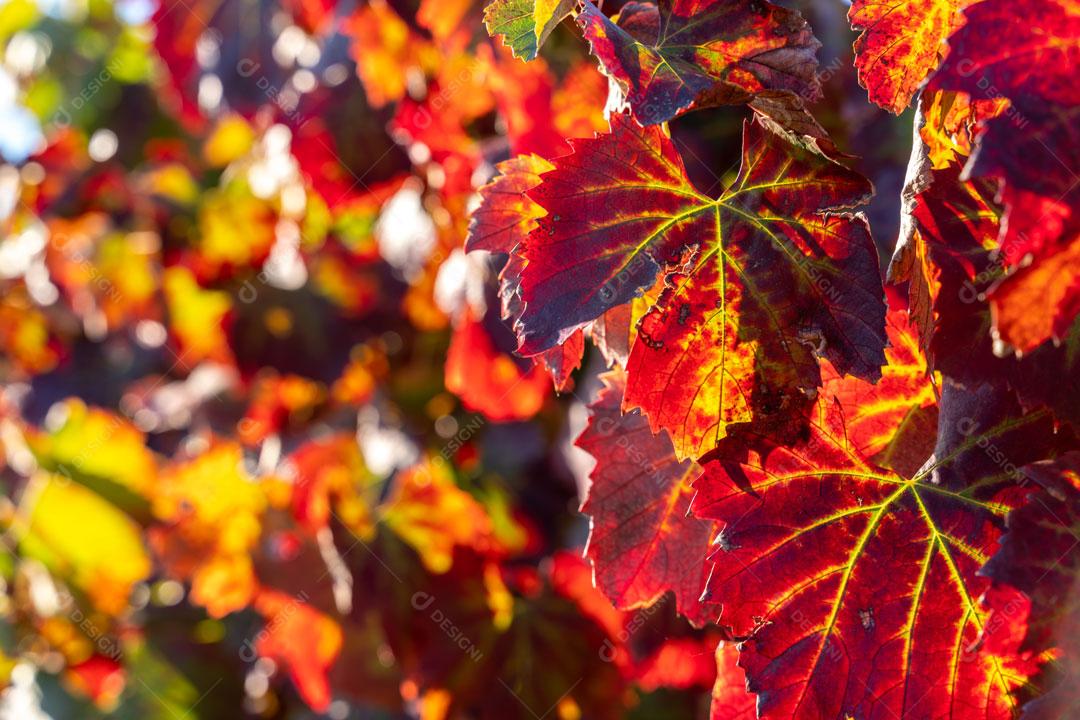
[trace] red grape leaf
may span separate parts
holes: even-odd
[[[1006,180],[1011,192],[1030,191],[1058,201],[1073,188],[1080,166],[1077,144],[1077,108],[1080,103],[1080,89],[1075,82],[1074,69],[1080,62],[1080,6],[1072,0],[1052,0],[1032,5],[1036,10],[1026,22],[1016,22],[1017,13],[1024,10],[1014,2],[986,0],[964,10],[965,24],[949,38],[950,52],[929,83],[929,88],[962,91],[976,101],[1007,97],[1011,106],[988,122],[986,131],[967,171],[972,176],[995,175]]]
[[[500,296],[503,301],[503,316],[514,321],[523,309],[518,292],[521,257],[513,253],[536,226],[536,219],[544,215],[544,210],[524,193],[540,183],[540,175],[555,167],[538,155],[519,155],[498,165],[499,175],[480,190],[480,204],[472,214],[465,246],[466,251],[481,250],[512,255],[500,276]],[[556,390],[562,392],[570,387],[572,371],[580,367],[584,351],[584,334],[579,330],[563,343],[536,356],[535,361],[542,364],[553,380]]]
[[[992,97],[1009,97],[1016,105],[1037,99],[1067,107],[1075,101],[1079,90],[1073,81],[1073,70],[1080,62],[1080,6],[1073,0],[1047,0],[1020,2],[1013,0],[983,0],[964,9],[965,23],[948,38],[949,52],[929,86],[933,89],[961,90],[975,98]],[[1017,14],[1029,9],[1038,11],[1025,14],[1025,22],[1017,22]]]
[[[1003,536],[1000,549],[983,570],[992,579],[1021,590],[1031,601],[1025,644],[1027,649],[1037,651],[1054,647],[1064,653],[1061,662],[1064,670],[1074,677],[1080,670],[1080,556],[1076,550],[1080,542],[1080,452],[1073,451],[1053,460],[1033,464],[1022,469],[1026,480],[1034,481],[1035,487],[1026,504],[1011,512],[1008,519],[1008,532]],[[1080,709],[1080,696],[1075,682],[1065,677],[1045,696],[1025,707],[1024,720],[1051,720],[1075,716]],[[994,612],[1009,616],[1017,610],[1008,604],[995,603]]]
[[[897,115],[906,109],[919,86],[937,66],[945,48],[944,41],[961,21],[960,10],[972,0],[913,0],[909,2],[894,3],[877,0],[857,0],[851,4],[848,16],[853,28],[864,30],[854,45],[860,84],[867,89],[871,101]]]
[[[502,36],[503,40],[515,56],[527,61],[535,59],[540,48],[557,25],[569,15],[576,0],[494,0],[484,9],[484,22],[489,34],[493,36]]]
[[[937,424],[937,395],[926,360],[905,309],[901,307],[889,311],[886,320],[886,328],[889,344],[885,351],[887,363],[878,382],[873,385],[857,379],[840,375],[828,364],[823,366],[822,396],[835,398],[845,407],[856,409],[845,417],[847,438],[855,451],[879,465],[903,473],[915,473],[933,450],[935,429]]]
[[[748,433],[725,441],[727,454],[707,466],[692,508],[697,515],[724,523],[708,588],[713,600],[724,603],[721,622],[750,637],[740,645],[740,659],[762,718],[919,717],[949,707],[948,718],[1009,717],[1013,711],[1012,691],[1034,670],[1032,663],[982,647],[987,613],[977,602],[990,583],[976,573],[996,549],[1003,517],[1021,494],[1005,463],[1025,463],[1050,453],[1052,423],[1047,412],[1023,415],[1013,399],[989,385],[970,392],[948,384],[943,391],[936,456],[910,478],[879,468],[860,455],[846,434],[846,418],[859,411],[833,398],[822,398],[807,441],[783,448]]]
[[[984,180],[961,182],[957,166],[927,175],[928,187],[913,195],[910,216],[905,220],[889,270],[890,282],[909,282],[909,300],[912,319],[919,332],[922,347],[929,352],[932,359],[936,358],[939,344],[934,339],[940,325],[952,319],[938,307],[941,290],[940,265],[949,264],[969,270],[971,276],[992,271],[983,258],[996,244],[999,228],[1000,207],[994,202],[994,184]],[[974,302],[979,294],[973,287],[960,301]],[[955,346],[946,344],[940,349],[946,353]]]
[[[1061,343],[1047,342],[1020,358],[1010,356],[1007,375],[1008,382],[1016,389],[1026,406],[1046,406],[1051,408],[1060,420],[1070,423],[1074,429],[1080,427],[1080,317],[1076,318]]]
[[[624,304],[654,284],[661,269],[674,269],[689,251],[697,248],[699,257],[725,257],[719,275],[743,276],[772,261],[792,264],[793,285],[827,306],[837,305],[827,295],[852,303],[851,295],[871,306],[861,313],[834,307],[834,312],[863,317],[855,324],[876,327],[874,333],[883,339],[884,308],[869,236],[861,219],[826,215],[859,205],[869,197],[872,188],[863,177],[811,151],[789,143],[756,121],[744,130],[743,167],[734,185],[716,200],[699,193],[689,181],[673,142],[658,128],[641,128],[625,115],[612,116],[613,131],[594,139],[573,141],[575,153],[556,159],[556,169],[541,176],[542,183],[527,194],[548,212],[528,238],[522,252],[528,263],[521,273],[525,310],[520,321],[521,351],[531,355],[552,346],[613,307]],[[882,361],[879,341],[858,349],[843,339],[836,322],[820,316],[805,332],[821,339],[827,353],[834,353],[843,370],[873,375]],[[843,274],[870,276],[864,282],[875,287],[855,287]],[[575,248],[575,261],[568,265],[567,243]],[[840,348],[854,356],[846,360]]]
[[[636,119],[646,126],[667,121],[689,109],[744,102],[762,90],[789,90],[813,101],[820,94],[815,53],[820,45],[799,13],[759,0],[660,0],[658,6],[647,2],[628,2],[615,23],[586,0],[576,20],[605,73],[619,84]]]
[[[1074,211],[1080,199],[1080,94],[1074,106],[1066,109],[1051,106],[1027,111],[1020,126],[1016,118],[1008,114],[992,119],[966,172],[971,176],[1003,178],[1004,185],[1000,193],[1005,207],[999,243],[1010,274],[990,295],[994,312],[994,328],[1002,340],[1021,352],[1028,352],[1047,339],[1062,339],[1080,310],[1080,219]]]
[[[1003,99],[973,100],[965,94],[952,91],[923,92],[920,101],[920,108],[925,124],[919,128],[920,139],[928,146],[929,159],[934,170],[946,169],[949,165],[962,161],[972,154],[977,134],[977,124],[995,117],[1007,108],[1009,102]]]
[[[710,720],[753,720],[757,717],[755,697],[747,691],[744,671],[738,665],[738,657],[737,646],[732,643],[720,642],[715,651],[716,671],[716,679],[712,693],[710,712]]]
[[[536,354],[563,340],[570,333],[653,285],[662,269],[675,270],[687,255],[693,256],[686,270],[669,278],[670,287],[643,321],[630,355],[627,406],[643,407],[653,426],[670,429],[678,457],[697,457],[709,451],[731,423],[749,421],[758,409],[781,415],[821,381],[815,355],[827,357],[840,372],[875,379],[884,360],[884,307],[876,253],[863,218],[837,214],[864,201],[872,189],[866,179],[806,147],[791,144],[756,121],[744,128],[743,167],[734,184],[717,201],[701,194],[691,185],[672,141],[657,127],[640,127],[625,115],[614,115],[611,134],[573,142],[575,153],[560,158],[529,196],[547,211],[520,251],[527,262],[521,272],[521,291],[525,306],[517,325],[523,353]]]
[[[646,419],[635,411],[623,415],[620,410],[626,382],[625,373],[618,367],[602,376],[605,386],[591,405],[590,423],[575,443],[595,458],[597,464],[591,475],[591,485],[581,511],[590,516],[590,535],[585,555],[593,562],[596,584],[618,608],[627,610],[652,605],[666,590],[674,593],[678,611],[698,626],[715,619],[716,610],[698,602],[711,565],[705,561],[712,533],[712,523],[688,516],[693,482],[702,470],[690,460],[678,461],[666,430],[654,436]]]
[[[971,177],[993,176],[1005,181],[1000,194],[1005,206],[1001,243],[1009,266],[1023,260],[994,303],[995,330],[1002,340],[1022,352],[1030,351],[1048,338],[1061,339],[1080,311],[1080,272],[1077,268],[1075,244],[1080,230],[1071,210],[1077,203],[1077,180],[1080,169],[1080,88],[1076,85],[1074,69],[1080,60],[1080,6],[1071,0],[1055,0],[1037,4],[1029,22],[1016,22],[1018,8],[1015,2],[987,0],[965,9],[965,24],[949,38],[950,51],[940,70],[932,77],[928,88],[962,91],[974,99],[1008,98],[1010,107],[989,121],[965,173]],[[1031,287],[1051,288],[1047,296],[1039,298],[1039,313],[1018,304],[1032,298]]]
[[[631,303],[610,309],[590,325],[590,336],[594,344],[603,356],[608,366],[618,363],[621,367],[625,367],[629,354],[633,314]]]
[[[495,253],[511,253],[536,226],[536,220],[544,215],[544,209],[528,198],[525,193],[540,184],[542,174],[555,168],[552,164],[538,156],[530,154],[518,156],[497,164],[499,175],[479,190],[480,203],[471,216],[465,247],[466,251],[483,250]]]
[[[1075,319],[1080,313],[1080,234],[1070,242],[1031,266],[1020,268],[993,288],[989,296],[994,326],[1003,341],[1022,352],[1029,352],[1048,339],[1060,340],[1066,337]]]
[[[996,355],[988,297],[999,284],[1013,255],[1011,249],[1000,245],[998,222],[1002,207],[994,201],[995,183],[985,178],[961,182],[957,167],[929,174],[930,186],[916,195],[890,267],[890,281],[908,281],[912,320],[919,328],[922,345],[928,349],[932,367],[958,382],[972,385],[992,378],[1010,383],[1026,407],[1050,406],[1059,418],[1080,427],[1080,375],[1076,372],[1080,356],[1080,318],[1064,329],[1061,343],[1045,342],[1021,357],[1006,353],[1002,356]]]
[[[1000,550],[987,564],[985,571],[989,577],[1008,584],[1026,593],[1032,600],[1026,643],[1030,649],[1041,650],[1053,647],[1066,647],[1072,654],[1080,651],[1077,632],[1080,628],[1080,596],[1071,592],[1080,571],[1080,555],[1073,552],[1080,543],[1080,451],[1066,453],[1054,460],[1035,463],[1022,468],[1024,481],[1034,483],[1032,493],[1024,505],[1011,512],[1008,521],[1008,532],[1003,536]]]
[[[572,373],[580,367],[584,356],[585,344],[583,331],[578,330],[562,344],[535,357],[534,360],[541,364],[551,378],[557,392],[565,392],[573,387]]]

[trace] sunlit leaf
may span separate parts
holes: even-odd
[[[128,517],[92,491],[61,476],[43,473],[36,476],[21,506],[25,528],[21,530],[20,550],[39,559],[57,575],[68,580],[88,596],[95,607],[108,614],[117,615],[126,608],[134,585],[149,576],[151,567],[138,526]]]
[[[482,551],[495,550],[490,520],[479,503],[467,493],[457,487],[445,461],[428,459],[404,472],[395,482],[395,489],[382,509],[382,519],[393,531],[418,552],[426,567],[433,572],[447,572],[451,567],[455,547],[467,547]]]
[[[706,561],[714,525],[689,515],[693,483],[702,470],[690,460],[679,461],[666,431],[653,435],[646,419],[637,412],[621,414],[622,397],[626,381],[624,372],[617,369],[603,376],[605,386],[592,406],[589,425],[575,443],[592,455],[598,464],[590,476],[591,484],[581,511],[590,516],[590,535],[585,554],[593,563],[597,586],[620,608],[628,610],[651,605],[669,590],[674,593],[679,611],[699,626],[716,618],[720,608],[698,602],[711,566]]]
[[[660,0],[659,5],[634,2],[625,7],[615,22],[605,16],[593,3],[586,0],[576,20],[605,73],[619,84],[636,119],[647,126],[664,122],[690,109],[746,101],[755,93],[767,89],[788,90],[814,100],[820,93],[815,54],[820,45],[800,14],[761,0]]]
[[[897,5],[873,0],[857,0],[851,4],[848,16],[853,28],[864,30],[854,44],[860,83],[867,89],[871,101],[896,114],[906,109],[919,86],[937,66],[945,50],[944,41],[962,21],[960,11],[972,0],[916,0]]]
[[[529,196],[548,212],[525,242],[521,287],[525,308],[519,322],[522,352],[537,353],[563,340],[576,328],[627,302],[655,282],[662,271],[670,271],[667,289],[641,323],[628,363],[627,407],[642,407],[653,427],[669,429],[679,458],[706,454],[732,425],[771,415],[789,415],[802,393],[821,383],[816,356],[827,357],[840,371],[874,379],[884,358],[884,311],[875,253],[863,219],[837,214],[862,202],[870,190],[864,178],[821,156],[786,142],[756,122],[745,127],[742,173],[718,200],[702,195],[690,184],[673,144],[658,128],[640,128],[625,116],[613,116],[613,132],[591,141],[575,141],[575,153],[561,159]],[[572,263],[563,248],[576,248]]]
[[[527,61],[535,58],[539,49],[553,30],[570,12],[574,5],[574,0],[494,0],[485,8],[484,21],[489,33],[494,36],[502,36],[504,41],[512,50],[515,56]]]
[[[1022,415],[1014,400],[988,385],[971,392],[949,385],[943,395],[935,454],[923,468],[906,477],[873,465],[851,445],[845,419],[859,409],[822,397],[807,441],[787,447],[772,447],[767,439],[749,436],[728,443],[732,455],[717,462],[697,484],[694,513],[723,523],[708,591],[711,600],[723,603],[722,622],[751,637],[741,644],[740,662],[762,717],[806,718],[918,713],[917,707],[957,709],[952,717],[1008,717],[1016,711],[1013,693],[1035,669],[1035,663],[978,642],[989,630],[986,610],[977,601],[990,583],[976,572],[996,550],[1005,515],[1023,496],[1000,456],[1017,465],[1052,452],[1052,430],[1048,413]],[[990,455],[981,448],[992,445],[997,451]]]
[[[260,488],[246,473],[240,448],[235,444],[219,443],[189,461],[175,463],[161,470],[154,495],[153,512],[161,524],[151,529],[152,546],[172,573],[192,582],[191,597],[194,602],[205,607],[212,616],[219,617],[246,606],[255,595],[257,584],[249,554],[261,531],[260,518],[267,502]]]

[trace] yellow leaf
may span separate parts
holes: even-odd
[[[133,586],[147,577],[151,568],[137,524],[91,490],[58,476],[42,472],[34,477],[23,500],[26,528],[21,532],[20,548],[23,553],[40,561],[55,574],[85,592],[95,607],[105,613],[116,615],[125,609]]]
[[[146,436],[125,419],[108,411],[89,407],[79,399],[67,399],[59,413],[62,422],[49,433],[38,433],[27,439],[39,462],[51,470],[58,471],[78,479],[88,477],[104,479],[122,486],[143,497],[147,496],[156,476],[156,464],[154,456],[145,446]]]
[[[398,480],[394,492],[385,505],[383,519],[392,531],[418,552],[424,565],[433,572],[442,573],[451,569],[454,547],[464,546],[483,551],[489,548],[493,542],[491,522],[481,505],[470,495],[456,486],[446,461],[431,458],[404,472]]]
[[[247,154],[251,149],[255,140],[255,132],[245,119],[238,115],[229,115],[219,120],[203,148],[203,156],[212,167],[222,167]]]
[[[192,582],[192,601],[205,607],[211,616],[220,617],[246,606],[253,598],[257,585],[249,553],[261,534],[261,516],[267,503],[261,486],[249,477],[243,468],[241,447],[234,443],[219,443],[191,461],[174,465],[162,471],[153,503],[153,514],[163,525],[151,529],[150,540],[169,572]]]
[[[204,359],[209,359],[227,363],[231,361],[231,353],[223,324],[231,305],[228,293],[215,290],[205,290],[198,285],[192,272],[183,266],[173,266],[164,271],[164,291],[171,318],[171,329],[179,341],[183,353],[181,357],[186,363],[189,359],[192,364]]]

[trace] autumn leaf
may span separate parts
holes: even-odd
[[[956,340],[937,339],[958,315],[946,306],[950,301],[971,304],[981,291],[969,282],[981,274],[985,280],[995,279],[995,271],[988,253],[997,246],[1001,208],[995,201],[993,185],[985,180],[960,181],[959,168],[955,167],[934,172],[925,178],[928,186],[912,198],[912,210],[895,249],[888,273],[891,283],[907,282],[911,319],[919,332],[921,344],[933,360],[940,354],[952,354]],[[967,274],[961,281],[969,283],[967,291],[941,274],[952,272]]]
[[[151,563],[143,544],[139,527],[130,518],[94,492],[63,477],[43,472],[36,476],[21,502],[20,513],[16,520],[21,552],[42,562],[59,577],[63,578],[86,594],[95,608],[110,615],[118,615],[127,608],[133,586],[151,574]]]
[[[490,35],[501,36],[515,56],[527,61],[535,59],[540,48],[557,25],[569,15],[576,0],[493,0],[484,10],[484,22]]]
[[[585,337],[583,331],[578,330],[560,345],[534,357],[534,361],[539,361],[552,379],[556,391],[561,393],[573,390],[573,373],[581,367],[585,349]]]
[[[1015,23],[1016,5],[998,0],[986,0],[965,10],[966,23],[949,38],[950,53],[928,85],[933,90],[963,91],[974,99],[1008,98],[1010,106],[988,122],[965,174],[974,177],[995,177],[1004,181],[1000,194],[1005,206],[1001,242],[1013,259],[1008,262],[1024,262],[1014,270],[994,304],[995,327],[1001,339],[1019,351],[1027,353],[1047,339],[1061,340],[1080,311],[1080,276],[1076,261],[1080,223],[1073,210],[1076,204],[1076,175],[1080,168],[1077,115],[1080,98],[1071,70],[1080,60],[1080,48],[1074,40],[1080,33],[1080,8],[1068,0],[1040,4],[1037,18],[1031,22]],[[1033,298],[1032,287],[1051,287],[1036,313],[1018,304]]]
[[[149,495],[155,484],[158,464],[153,454],[146,446],[146,437],[125,418],[98,408],[89,407],[80,400],[72,398],[55,407],[52,417],[54,422],[47,432],[32,432],[28,438],[28,444],[41,464],[52,471],[84,483],[100,494],[121,501],[141,501]],[[123,496],[115,495],[116,491],[125,492]]]
[[[431,572],[444,573],[451,569],[455,547],[468,547],[480,552],[496,551],[499,547],[493,536],[492,524],[482,505],[466,492],[456,486],[450,469],[444,460],[429,458],[403,472],[395,481],[394,489],[381,510],[382,521],[396,534],[418,552],[424,564]]]
[[[990,380],[1006,382],[1016,390],[1026,408],[1051,407],[1060,420],[1080,424],[1077,401],[1080,388],[1075,372],[1080,344],[1080,319],[1064,330],[1061,343],[1045,342],[1020,357],[1000,351],[1000,342],[994,334],[990,299],[1006,274],[1008,265],[1014,261],[1011,248],[1002,246],[998,220],[1003,210],[995,198],[995,184],[987,179],[960,180],[957,166],[928,174],[929,186],[916,194],[907,226],[902,232],[889,271],[890,281],[907,282],[912,320],[919,329],[921,343],[927,350],[932,368],[963,384],[976,384]],[[1057,282],[1047,288],[1047,298],[1060,288]],[[1030,321],[1039,322],[1043,316],[1033,313]]]
[[[315,711],[321,713],[327,711],[332,697],[326,673],[338,657],[343,641],[342,629],[334,620],[309,606],[303,597],[293,597],[276,591],[262,590],[254,601],[254,608],[266,619],[266,627],[256,640],[256,650],[261,655],[283,664],[306,703]]]
[[[882,369],[882,376],[874,385],[838,374],[829,364],[823,367],[822,396],[835,398],[843,407],[855,409],[844,417],[847,438],[855,452],[879,465],[907,475],[916,472],[933,450],[937,416],[937,387],[905,308],[893,297],[886,321],[886,331],[889,343],[885,350],[887,362]]]
[[[1031,649],[1039,650],[1067,646],[1070,653],[1076,653],[1075,633],[1066,629],[1080,621],[1080,605],[1070,592],[1078,569],[1074,553],[1080,516],[1080,453],[1074,450],[1055,459],[1034,463],[1021,469],[1024,481],[1031,483],[1031,493],[1024,504],[1010,513],[1000,549],[987,564],[985,572],[989,577],[1021,590],[1031,598],[1032,604],[1025,643]],[[1032,562],[1037,557],[1046,558],[1046,562]]]
[[[595,458],[597,464],[581,512],[590,517],[590,534],[585,554],[593,564],[597,585],[618,608],[628,610],[653,605],[667,590],[674,593],[679,612],[699,626],[716,618],[717,609],[698,602],[711,565],[705,561],[712,534],[712,523],[688,516],[693,482],[702,470],[690,460],[678,461],[666,430],[654,436],[646,419],[637,411],[621,414],[622,397],[626,383],[625,373],[618,368],[602,376],[604,387],[591,406],[590,423],[575,443]]]
[[[354,436],[350,434],[340,434],[328,438],[309,441],[296,450],[288,459],[295,472],[295,480],[291,500],[291,510],[299,525],[313,535],[330,526],[332,516],[359,537],[369,537],[372,532],[375,480],[365,464]]]
[[[736,643],[720,642],[715,650],[716,678],[712,692],[710,711],[710,720],[753,720],[757,717],[755,697],[747,691],[744,671],[738,665],[738,653]]]
[[[979,123],[987,121],[1005,111],[1009,101],[1002,99],[973,99],[964,93],[952,91],[924,92],[920,100],[924,124],[919,130],[920,138],[927,146],[930,163],[934,170],[943,170],[956,163],[962,162],[974,152]]]
[[[709,451],[732,423],[749,422],[760,408],[782,415],[821,380],[815,355],[829,358],[840,372],[875,378],[884,359],[884,306],[873,245],[862,218],[836,214],[862,202],[871,190],[865,179],[807,148],[792,145],[754,121],[744,133],[743,168],[734,184],[717,201],[701,194],[689,182],[673,143],[657,128],[641,128],[626,116],[615,115],[611,134],[574,143],[575,153],[561,158],[529,196],[547,211],[520,251],[527,263],[521,272],[521,294],[526,306],[518,322],[521,352],[535,354],[560,342],[573,331],[652,286],[661,271],[683,269],[668,276],[669,287],[639,325],[639,336],[629,357],[626,407],[641,407],[654,427],[670,430],[678,457],[697,457]],[[576,258],[569,263],[566,245],[573,242]]]
[[[454,329],[446,359],[445,374],[446,389],[460,397],[465,407],[497,422],[503,422],[530,418],[540,410],[549,391],[548,379],[542,369],[501,350],[490,333],[496,322],[502,323],[497,317],[489,322],[476,321],[470,316],[464,318]],[[494,332],[510,332],[494,328]]]
[[[860,84],[867,89],[871,101],[897,115],[906,109],[919,86],[937,66],[945,50],[944,41],[962,21],[960,11],[972,0],[917,0],[896,4],[872,0],[855,0],[847,14],[854,29],[863,29],[854,46]]]
[[[503,316],[509,321],[516,321],[524,308],[520,298],[519,287],[521,259],[516,252],[531,231],[537,227],[537,219],[546,212],[525,194],[541,182],[540,175],[555,167],[537,155],[521,155],[498,164],[499,175],[480,190],[480,204],[472,214],[465,246],[466,251],[482,250],[510,255],[500,275],[499,294],[503,304]],[[542,364],[553,380],[556,390],[562,392],[570,387],[572,372],[580,367],[584,351],[584,334],[579,330],[559,346],[549,349],[533,358],[537,364]]]
[[[191,460],[175,462],[161,471],[153,498],[153,512],[160,524],[150,529],[150,543],[172,574],[191,581],[191,601],[205,607],[211,616],[220,617],[246,606],[258,591],[250,554],[261,533],[261,516],[266,506],[266,497],[245,471],[240,446],[221,441]]]
[[[1076,593],[1080,568],[1076,547],[1080,542],[1080,453],[1073,451],[1056,459],[1032,464],[1022,469],[1025,480],[1032,482],[1032,491],[1025,504],[1011,512],[1008,518],[1008,530],[1002,538],[1000,548],[987,564],[983,572],[997,582],[1019,589],[1030,599],[1030,609],[1026,624],[1025,649],[1034,652],[1055,648],[1065,654],[1060,659],[1064,672],[1046,695],[1025,706],[1023,717],[1027,720],[1048,720],[1072,716],[1080,707],[1080,697],[1069,677],[1080,671],[1080,645],[1076,640],[1080,631],[1080,596]],[[1006,622],[1022,610],[1018,605],[998,601],[992,607]]]
[[[1006,181],[1005,205],[1017,204],[1016,193],[1031,192],[1052,203],[1063,201],[1075,187],[1075,176],[1080,164],[1076,148],[1078,91],[1071,70],[1080,59],[1080,48],[1074,40],[1080,33],[1080,10],[1072,0],[1054,0],[1039,5],[1039,13],[1029,22],[1015,23],[1017,5],[999,0],[985,0],[966,9],[964,24],[949,39],[950,52],[929,83],[929,88],[964,92],[974,101],[1007,98],[1011,106],[988,121],[977,151],[967,171],[970,176],[999,176]],[[1020,212],[1015,220],[1038,233],[1038,225],[1049,217],[1037,212],[1024,218]]]
[[[1074,151],[1080,146],[1080,116],[1074,108],[1027,113],[1023,118],[1036,124],[1020,134],[1011,116],[1001,116],[990,121],[968,173],[980,177],[1004,179],[1000,195],[1005,206],[999,242],[1009,274],[990,294],[995,331],[1000,339],[1023,354],[1031,351],[1046,340],[1062,341],[1080,310],[1080,217],[1075,213],[1078,197],[1075,171],[1080,168],[1080,155]]]
[[[659,5],[641,2],[627,4],[615,22],[604,15],[593,3],[586,0],[576,20],[605,74],[619,84],[635,118],[645,126],[665,122],[690,109],[743,102],[762,90],[788,90],[814,101],[820,92],[815,54],[820,45],[799,13],[763,1],[731,0],[660,0]]]
[[[479,190],[480,203],[471,216],[465,247],[466,251],[483,250],[495,253],[511,253],[537,225],[536,220],[544,215],[544,210],[524,193],[540,184],[542,174],[555,168],[552,164],[536,155],[520,155],[497,165],[498,176]]]
[[[1047,340],[1061,341],[1067,337],[1075,319],[1080,317],[1080,233],[1064,246],[1045,256],[1034,266],[1020,269],[1002,280],[989,295],[994,325],[1002,340],[1022,352],[1030,352]]]
[[[1076,97],[1078,88],[1067,80],[1080,55],[1076,39],[1080,31],[1080,10],[1072,0],[1052,0],[1038,4],[1041,12],[1030,17],[1028,22],[1017,23],[1015,13],[1022,8],[1004,0],[985,0],[969,6],[964,12],[965,22],[948,38],[949,52],[931,83],[930,87],[964,91],[976,99],[985,95],[1006,97],[1015,100],[1040,98],[1047,102],[1068,106]]]
[[[854,207],[868,198],[870,187],[863,177],[802,148],[789,144],[756,122],[748,125],[744,134],[743,168],[735,184],[716,201],[699,193],[687,178],[674,144],[657,128],[639,128],[626,116],[614,115],[612,132],[592,140],[573,141],[575,153],[558,159],[556,169],[542,175],[542,183],[527,195],[547,211],[520,251],[528,262],[521,274],[525,311],[520,320],[521,351],[531,355],[553,346],[607,310],[627,302],[654,283],[662,269],[675,269],[690,250],[698,250],[698,258],[726,258],[713,273],[747,274],[740,261],[745,254],[788,259],[801,287],[819,298],[826,293],[814,283],[834,289],[842,302],[853,292],[882,319],[885,311],[876,282],[868,235],[861,220],[826,214]],[[821,318],[819,327],[804,327],[807,343],[820,338],[823,352],[835,353],[842,368],[873,375],[882,357],[866,342],[866,358],[841,359],[839,346],[850,349],[835,323]],[[866,262],[866,288],[847,288],[834,264]],[[798,231],[814,235],[825,249],[820,258],[793,237]],[[569,265],[561,248],[571,241],[580,259]],[[875,324],[865,313],[860,324]],[[732,235],[721,242],[719,230]],[[626,208],[643,208],[627,214]]]
[[[616,363],[625,368],[628,359],[631,341],[631,331],[633,323],[633,314],[631,303],[610,309],[589,325],[589,335],[593,343],[603,356],[609,368]]]
[[[356,71],[363,84],[368,103],[377,108],[406,97],[406,83],[410,72],[433,70],[438,65],[439,55],[431,45],[412,30],[385,0],[373,0],[358,7],[344,23],[347,32],[352,41],[350,52],[356,60]]]
[[[0,1],[0,53],[11,80],[0,148],[0,716],[292,717],[360,713],[428,720],[640,720],[651,717],[762,720],[1060,720],[1080,715],[1080,444],[1080,5],[1077,0],[930,0],[779,3],[759,0],[267,0],[260,13],[220,0],[89,4],[89,12],[48,12],[32,0]],[[892,237],[899,237],[885,288],[877,261]]]
[[[724,603],[721,622],[750,637],[741,646],[740,661],[762,718],[804,718],[920,714],[916,708],[957,708],[953,717],[1009,717],[1014,711],[1013,692],[1035,668],[1030,661],[980,648],[988,613],[977,601],[990,584],[976,572],[996,550],[1005,514],[1022,494],[1008,468],[1052,453],[1054,439],[1049,413],[1024,414],[1007,392],[988,385],[971,391],[947,384],[943,394],[934,457],[909,478],[871,464],[847,438],[846,418],[859,411],[833,398],[821,398],[806,442],[778,448],[763,438],[748,436],[727,441],[728,456],[707,467],[707,474],[696,483],[695,514],[723,523],[708,589],[712,601]]]

